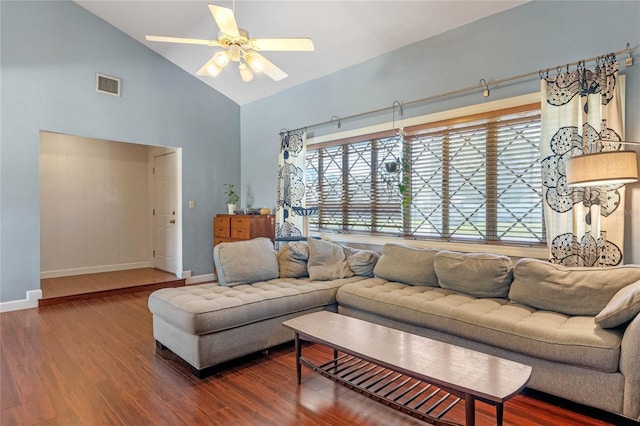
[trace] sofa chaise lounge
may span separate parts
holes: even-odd
[[[286,244],[277,254],[269,239],[256,239],[244,242],[219,244],[213,252],[220,283],[157,290],[151,294],[148,305],[153,315],[154,336],[159,348],[168,348],[189,363],[198,378],[208,374],[214,366],[231,359],[293,340],[293,333],[280,325],[285,319],[320,310],[329,310],[531,365],[534,369],[527,387],[640,421],[640,266],[624,266],[609,268],[567,268],[536,259],[521,259],[514,264],[510,258],[486,253],[463,253],[386,244],[381,255],[372,251],[358,250],[319,240]]]

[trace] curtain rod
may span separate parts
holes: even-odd
[[[609,53],[594,57],[531,72],[497,80],[492,80],[487,83],[484,79],[480,79],[480,84],[456,90],[403,103],[395,101],[392,106],[389,106],[343,117],[332,116],[330,120],[309,125],[299,128],[290,131],[294,131],[319,127],[332,124],[337,122],[339,127],[343,121],[356,119],[365,116],[376,114],[394,109],[398,103],[400,107],[400,115],[402,115],[402,108],[408,106],[419,104],[434,100],[480,89],[488,90],[490,86],[496,86],[500,84],[535,76],[542,76],[542,74],[547,73],[551,70],[559,70],[563,67],[570,68],[568,67],[594,61],[605,60],[611,56],[616,57],[621,54],[629,54],[630,56],[634,49],[627,43],[626,48],[615,52]],[[283,130],[279,134],[287,133]]]

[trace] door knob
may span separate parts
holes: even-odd
[[[175,219],[174,221],[173,219],[168,222],[171,224],[175,224]]]

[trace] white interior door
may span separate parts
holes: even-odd
[[[154,187],[154,224],[155,234],[154,267],[177,275],[178,270],[177,245],[178,238],[177,197],[177,154],[173,152],[154,157],[153,165]]]

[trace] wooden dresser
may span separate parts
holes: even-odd
[[[218,214],[213,220],[214,246],[222,242],[226,242],[247,240],[259,237],[266,237],[274,241],[275,231],[275,215],[240,215]]]

